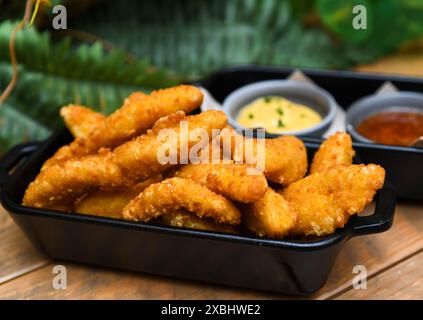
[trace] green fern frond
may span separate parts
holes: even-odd
[[[247,63],[270,64],[298,67],[331,68],[346,68],[358,63],[366,63],[391,51],[404,41],[418,37],[423,35],[423,2],[419,0],[235,0],[228,1],[222,0],[209,1],[205,0],[158,0],[152,1],[104,0],[73,22],[72,28],[97,35],[140,57],[148,57],[155,65],[173,70],[191,78],[200,77],[209,72],[227,65]],[[368,5],[369,30],[355,30],[352,26],[352,6],[359,3]],[[314,22],[305,26],[302,20],[310,16]],[[379,36],[388,33],[389,37]]]
[[[274,43],[284,36],[292,19],[289,3],[285,0],[274,0],[258,1],[254,0],[212,1],[200,0],[196,1],[178,0],[136,1],[123,0],[118,3],[114,1],[104,1],[85,15],[78,17],[72,28],[85,31],[99,36],[134,54],[138,57],[148,57],[154,65],[173,70],[190,78],[196,78],[223,66],[232,64],[255,63],[269,63],[280,52],[275,52]]]
[[[24,114],[15,109],[17,101],[12,101],[12,104],[6,103],[3,104],[0,109],[0,150],[4,150],[16,144],[23,142],[40,140],[45,139],[52,132],[46,127]]]
[[[17,34],[15,45],[19,68],[18,82],[8,103],[8,109],[16,111],[16,117],[21,114],[46,128],[56,128],[63,125],[58,112],[61,106],[72,103],[86,105],[108,114],[119,107],[126,96],[136,90],[148,92],[156,88],[172,86],[180,82],[180,78],[169,72],[155,68],[145,60],[128,61],[127,53],[116,49],[106,52],[100,43],[89,45],[85,44],[74,47],[69,39],[65,39],[56,44],[52,42],[48,32],[40,32],[33,28],[25,28]],[[12,67],[9,61],[9,54],[8,45],[10,33],[16,23],[6,21],[0,24],[0,88],[5,88],[12,77]],[[26,127],[17,127],[25,124],[29,121],[16,122],[12,128],[8,123],[10,118],[4,118],[13,111],[6,111],[9,113],[0,115],[2,137],[9,141],[17,142],[18,133],[23,133]]]

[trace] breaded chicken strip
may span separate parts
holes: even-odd
[[[69,105],[61,108],[60,113],[64,121],[66,126],[75,138],[87,138],[89,134],[97,124],[107,118],[106,116],[89,108],[83,106],[75,105]]]
[[[93,190],[100,188],[113,188],[124,187],[132,185],[133,181],[127,178],[119,167],[114,161],[114,156],[109,150],[96,155],[91,155],[80,158],[71,159],[62,163],[52,165],[40,172],[34,181],[30,183],[25,193],[23,201],[23,205],[41,208],[45,208],[56,209],[58,203],[67,202],[71,203],[78,197]]]
[[[373,164],[365,165],[359,165],[339,166],[327,171],[315,173],[290,185],[282,191],[282,194],[298,212],[298,221],[292,230],[292,234],[297,235],[315,235],[320,236],[333,233],[335,229],[343,227],[348,220],[349,216],[358,213],[364,209],[365,205],[371,202],[377,190],[381,188],[384,184],[385,172],[381,166]]]
[[[195,135],[189,139],[184,139],[180,131],[180,122],[184,121],[187,128],[188,137],[200,129],[208,134],[208,139],[212,138],[212,129],[222,129],[226,124],[227,118],[222,111],[211,110],[200,114],[191,116],[184,116],[184,112],[178,112],[158,120],[156,125],[147,133],[120,146],[114,150],[103,149],[96,155],[73,158],[44,168],[36,178],[28,187],[25,193],[23,204],[29,206],[49,208],[62,199],[75,199],[90,191],[100,188],[121,188],[130,187],[141,181],[145,180],[158,174],[175,165],[171,163],[163,164],[159,162],[158,156],[160,148],[167,149],[167,141],[159,141],[158,136],[162,130],[158,130],[165,127],[173,133],[177,143],[175,149],[177,158],[181,149],[189,151],[195,143],[201,144]],[[207,139],[203,144],[209,144]]]
[[[235,201],[246,203],[252,202],[261,199],[267,188],[267,182],[265,177],[262,172],[258,171],[252,172],[251,167],[249,171],[247,166],[243,164],[219,164],[189,164],[179,169],[174,176],[191,179],[205,186],[215,192],[223,195]]]
[[[94,131],[100,122],[102,123],[108,118],[104,116],[102,120],[92,125],[88,124],[93,122],[90,118],[94,118],[93,112],[89,116],[87,110],[82,115],[90,117],[88,118],[79,119],[77,118],[78,114],[81,110],[65,109],[68,107],[63,107],[61,111],[64,109],[65,115],[68,114],[67,117],[72,119],[68,120],[64,117],[65,122],[69,130],[74,134],[75,138],[73,142],[58,149],[54,155],[43,164],[42,170],[51,165],[71,158],[91,154],[87,149],[87,143],[86,139],[88,138],[90,133]],[[124,100],[124,105],[118,110],[129,108],[128,106],[137,105],[139,100],[147,95],[140,92],[134,92]],[[86,128],[86,133],[84,137],[75,136],[74,131],[83,126]],[[84,124],[86,120],[87,124]]]
[[[351,165],[355,152],[352,146],[352,140],[349,134],[342,132],[337,132],[322,143],[318,150],[314,156],[311,165],[310,169],[310,173],[323,172],[333,168],[339,165]]]
[[[132,177],[138,181],[144,180],[173,166],[175,164],[161,164],[158,160],[159,155],[166,149],[167,141],[158,141],[163,129],[173,133],[176,138],[175,145],[177,158],[181,155],[181,150],[185,150],[189,151],[194,145],[204,147],[208,144],[214,133],[214,129],[222,129],[226,124],[227,118],[224,112],[216,110],[210,110],[199,114],[191,116],[183,116],[183,112],[178,112],[167,117],[160,119],[148,133],[118,147],[113,152],[117,163],[124,171],[127,175]],[[194,137],[188,141],[184,139],[183,130],[180,124],[182,120],[186,126],[188,131],[188,135],[195,133],[200,129],[206,134],[208,139],[204,141],[199,140],[198,137]]]
[[[144,133],[160,118],[176,112],[181,111],[188,113],[198,108],[202,102],[203,96],[200,90],[193,86],[185,85],[181,85],[175,87],[153,91],[151,94],[142,96],[133,103],[127,103],[108,117],[105,121],[100,123],[90,135],[87,139],[87,146],[88,152],[95,152],[101,147],[108,147],[113,148],[125,142],[134,137]]]
[[[123,208],[134,198],[141,192],[150,185],[162,181],[162,175],[158,175],[137,184],[133,187],[121,189],[116,189],[98,190],[91,192],[84,196],[75,203],[73,211],[79,213],[115,218],[122,218]]]
[[[236,225],[240,223],[241,215],[239,211],[234,204],[221,195],[217,194],[205,187],[192,180],[177,177],[167,179],[159,183],[151,185],[130,202],[123,210],[123,219],[147,222],[162,215],[174,212],[175,210],[184,209],[195,214],[201,218],[211,218],[217,223]]]
[[[274,182],[284,185],[288,185],[302,178],[306,174],[308,165],[306,148],[301,140],[293,136],[283,136],[273,139],[266,139],[266,152],[265,154],[266,158],[265,174],[268,179]]]
[[[226,225],[222,224],[218,224],[210,219],[199,218],[199,217],[192,213],[190,213],[184,210],[179,210],[164,215],[160,217],[159,223],[169,226],[181,228],[186,228],[199,230],[219,232],[230,233],[238,233],[233,226]]]
[[[59,162],[72,157],[86,155],[95,153],[101,148],[114,148],[136,136],[144,133],[160,118],[178,111],[182,111],[188,113],[198,108],[202,102],[203,96],[200,90],[194,86],[184,85],[174,87],[155,91],[148,95],[137,92],[133,94],[125,100],[123,106],[99,123],[91,130],[86,139],[77,139],[69,145],[60,148],[52,158],[45,163],[44,168],[55,162]]]
[[[287,185],[300,179],[306,174],[308,165],[307,160],[307,153],[303,142],[299,139],[293,136],[282,136],[274,139],[265,139],[265,149],[264,158],[265,160],[264,173],[267,179],[273,182]],[[247,138],[240,138],[240,136],[232,127],[228,126],[221,132],[221,144],[225,153],[226,149],[225,144],[230,144],[232,158],[236,163],[249,162],[245,150],[247,144],[252,142],[253,148],[253,156],[258,158],[258,153],[260,149],[257,145],[257,139]]]
[[[293,207],[284,198],[284,197],[269,187],[264,196],[259,200],[244,206],[243,216],[242,217],[244,226],[257,235],[261,237],[267,236],[268,237],[280,238],[286,235],[294,226],[297,220],[297,214]]]

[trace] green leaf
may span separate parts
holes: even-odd
[[[94,34],[113,43],[138,57],[149,58],[154,65],[175,71],[191,79],[195,79],[222,67],[233,64],[273,64],[298,67],[347,68],[354,64],[372,60],[394,49],[405,40],[422,35],[423,17],[419,12],[422,1],[414,0],[407,0],[403,3],[399,0],[274,0],[191,1],[181,0],[132,1],[128,0],[115,1],[105,0],[77,18],[73,23],[73,28]],[[352,9],[355,4],[363,4],[367,7],[368,30],[355,30],[352,25],[354,16]],[[319,13],[323,26],[305,27],[299,19],[315,12]],[[414,17],[413,21],[405,22],[409,16]],[[379,36],[387,33],[388,28],[389,37]]]
[[[293,14],[297,17],[301,18],[305,16],[311,12],[314,9],[316,0],[290,0],[290,5],[292,9]]]
[[[284,33],[291,21],[292,16],[288,0],[274,0],[258,1],[254,0],[210,1],[201,0],[195,1],[178,0],[136,1],[123,0],[118,2],[114,1],[104,1],[73,22],[73,28],[97,35],[134,54],[138,57],[148,57],[154,65],[175,71],[191,79],[199,77],[225,65],[249,63],[269,63],[274,51],[273,45]]]
[[[19,32],[16,37],[15,47],[19,66],[18,81],[12,95],[8,98],[4,113],[0,114],[0,121],[9,124],[3,126],[1,138],[6,137],[8,143],[14,143],[28,136],[40,137],[33,134],[36,130],[29,130],[26,125],[33,129],[32,121],[43,128],[54,129],[64,125],[59,115],[59,109],[64,105],[72,103],[86,105],[107,114],[113,111],[121,105],[125,97],[135,90],[148,92],[157,88],[172,86],[180,82],[180,78],[171,73],[154,67],[145,60],[137,60],[129,62],[126,54],[120,50],[105,51],[99,42],[92,45],[84,44],[73,48],[69,39],[65,39],[55,44],[51,40],[48,32],[40,32],[33,28],[26,28]],[[0,23],[0,88],[6,88],[12,76],[12,67],[10,63],[8,45],[10,33],[16,23],[8,21]],[[26,118],[21,121],[14,121],[9,123],[11,117],[17,118],[22,115]],[[6,131],[11,130],[10,136]],[[28,135],[22,134],[28,131]]]
[[[153,1],[111,0],[74,0],[64,2],[69,11],[83,12],[72,16],[71,28],[93,34],[122,49],[106,51],[100,43],[88,44],[75,43],[68,38],[58,41],[51,41],[49,32],[40,32],[33,28],[19,32],[16,39],[16,47],[19,63],[19,76],[18,83],[8,103],[9,107],[46,128],[55,128],[63,125],[57,114],[63,104],[74,103],[85,104],[106,113],[115,110],[129,93],[135,90],[147,91],[160,87],[171,86],[181,81],[199,78],[226,65],[247,63],[322,68],[347,68],[358,63],[369,62],[393,50],[403,42],[423,35],[423,0],[261,0],[196,0],[157,0]],[[12,76],[8,48],[9,35],[15,23],[6,21],[0,23],[0,88],[4,88]],[[352,8],[354,4],[365,4],[367,8],[368,30],[353,30],[352,25]],[[0,17],[4,17],[3,12],[12,12],[0,1]]]
[[[45,139],[50,134],[50,130],[26,115],[20,112],[15,109],[16,101],[11,104],[5,103],[0,106],[0,154],[12,146],[19,143]]]

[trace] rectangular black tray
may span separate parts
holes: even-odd
[[[393,184],[398,198],[423,202],[423,148],[417,148],[381,145],[382,144],[355,143],[354,147],[359,158],[365,163],[374,163],[382,165],[387,171],[387,180]],[[385,82],[389,81],[402,91],[410,91],[423,92],[423,79],[419,78],[360,73],[345,71],[329,71],[300,69],[304,74],[319,86],[325,89],[332,94],[340,106],[346,109],[355,101],[365,96],[374,94]],[[225,68],[196,83],[207,89],[217,101],[222,102],[233,90],[250,83],[272,79],[285,79],[296,69],[287,68],[245,65]],[[306,141],[320,143],[322,139],[309,137],[302,140]]]
[[[393,188],[387,182],[375,197],[375,211],[373,215],[364,217],[353,216],[344,228],[337,230],[333,235],[305,241],[291,240],[262,239],[255,237],[173,228],[79,214],[73,214],[21,206],[22,197],[28,184],[35,178],[45,160],[49,158],[58,148],[71,140],[70,134],[65,130],[55,134],[45,142],[19,145],[12,149],[0,159],[0,168],[1,204],[25,233],[35,247],[48,256],[59,259],[92,264],[161,275],[291,294],[310,294],[322,287],[336,257],[345,242],[353,236],[382,232],[390,228],[393,222],[395,199]],[[306,145],[310,158],[320,144],[307,141]]]

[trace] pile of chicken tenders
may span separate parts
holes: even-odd
[[[225,113],[216,109],[193,115],[186,115],[199,108],[203,99],[201,91],[193,86],[182,85],[146,94],[136,92],[127,97],[122,106],[108,117],[83,106],[71,105],[61,108],[61,115],[75,139],[68,145],[62,147],[44,163],[38,176],[28,185],[22,204],[27,206],[108,217],[178,227],[220,232],[248,234],[273,238],[328,235],[343,227],[351,216],[362,211],[384,184],[385,170],[379,165],[352,164],[354,153],[351,138],[347,133],[338,132],[324,141],[314,156],[309,167],[306,148],[300,139],[290,136],[262,140],[241,135],[228,125]],[[231,153],[219,152],[209,152],[206,161],[193,162],[162,163],[158,156],[166,142],[159,137],[164,130],[173,130],[176,134],[175,153],[178,160],[183,152],[194,152],[200,143],[202,150],[211,150],[211,146],[224,140],[229,142]],[[264,142],[264,165],[262,170],[253,170],[253,165],[245,160],[244,144],[238,141],[249,142],[258,153],[258,143]],[[200,129],[208,135],[208,139],[199,140],[193,133]],[[186,124],[189,139],[182,138],[182,123]]]

